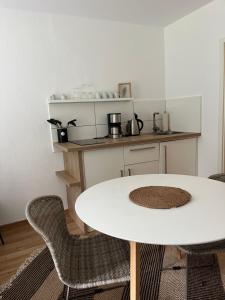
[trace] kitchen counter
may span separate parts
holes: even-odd
[[[54,146],[59,150],[63,152],[74,152],[79,151],[77,152],[88,150],[115,147],[126,145],[139,144],[148,143],[163,142],[180,140],[193,138],[201,136],[201,133],[189,132],[178,133],[170,135],[142,134],[144,135],[134,136],[124,137],[116,139],[108,138],[103,138],[101,143],[90,145],[79,145],[68,142],[69,143],[54,143]]]

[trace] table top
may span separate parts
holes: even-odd
[[[76,202],[75,208],[78,215],[86,224],[99,231],[108,235],[126,240],[142,243],[169,245],[187,245],[211,242],[220,240],[225,238],[225,184],[221,182],[205,178],[193,176],[164,174],[154,174],[152,175],[139,175],[119,178],[103,182],[92,187],[83,192],[78,198]],[[152,209],[139,206],[130,201],[129,194],[134,189],[144,186],[169,186],[181,188],[189,192],[192,196],[191,201],[187,204],[178,208],[166,209]]]

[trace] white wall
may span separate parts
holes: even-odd
[[[27,201],[37,196],[45,194],[59,194],[65,199],[64,185],[55,177],[54,171],[63,167],[61,154],[52,154],[49,127],[46,121],[48,115],[46,99],[50,94],[63,91],[67,92],[81,83],[94,83],[98,89],[114,89],[117,83],[129,80],[133,80],[134,96],[156,99],[162,99],[164,95],[164,51],[163,30],[159,28],[106,21],[98,21],[59,15],[52,15],[0,9],[0,110],[1,114],[0,123],[1,127],[0,136],[0,224],[13,222],[24,218],[24,211]]]
[[[219,170],[219,164],[218,147],[219,143],[218,134],[218,127],[220,92],[220,69],[222,63],[220,53],[221,39],[225,38],[225,0],[217,0],[198,10],[169,26],[165,30],[165,63],[166,95],[167,98],[197,95],[202,95],[202,137],[199,143],[199,175],[207,176],[216,172]]]
[[[167,99],[166,104],[166,110],[169,114],[169,126],[172,131],[195,132],[201,132],[201,107],[202,97],[198,96],[194,96],[196,97],[188,97],[172,99]]]

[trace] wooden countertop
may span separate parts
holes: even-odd
[[[163,142],[194,138],[201,136],[201,133],[187,132],[185,133],[179,133],[171,135],[165,135],[145,134],[137,136],[133,136],[118,138],[119,139],[106,138],[102,139],[102,143],[90,145],[79,145],[68,142],[69,143],[54,143],[54,146],[59,150],[65,152],[83,151],[90,150],[94,150],[104,148],[116,147],[126,145],[140,144],[147,143]]]

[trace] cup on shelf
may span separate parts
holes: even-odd
[[[67,98],[68,97],[64,94],[62,94],[60,98],[62,100],[66,100]]]
[[[119,98],[119,93],[117,92],[113,92],[113,98]]]
[[[80,88],[73,88],[72,93],[72,98],[77,99],[79,99],[81,94]]]
[[[82,91],[80,95],[80,98],[83,99],[87,99],[88,97],[88,93],[84,91]]]
[[[114,93],[111,91],[106,92],[108,93],[109,98],[114,98]]]
[[[100,92],[96,92],[95,97],[97,99],[101,99],[102,97],[101,93]]]
[[[93,92],[89,92],[88,94],[88,98],[91,99],[95,99],[96,97],[96,93]]]
[[[109,96],[107,91],[103,91],[102,94],[102,98],[105,99],[109,98]]]
[[[56,100],[56,98],[55,94],[53,94],[48,98],[51,100]]]

